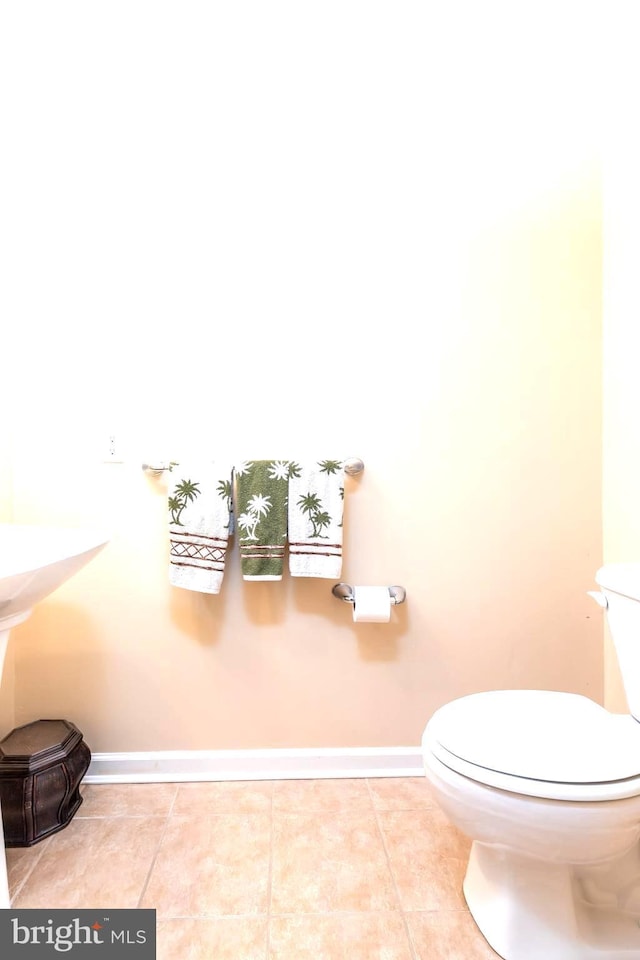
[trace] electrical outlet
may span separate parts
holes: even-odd
[[[114,432],[108,432],[105,437],[104,442],[104,447],[103,462],[107,463],[122,463],[124,460],[121,449],[118,435]]]

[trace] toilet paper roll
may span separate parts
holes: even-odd
[[[386,622],[390,621],[391,605],[391,599],[388,587],[366,586],[354,586],[353,591],[354,596],[353,611],[353,622]]]

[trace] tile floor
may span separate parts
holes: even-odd
[[[7,851],[12,907],[155,908],[157,912],[157,960],[490,960],[497,957],[477,929],[468,912],[461,890],[469,843],[445,818],[433,801],[423,778],[84,785],[82,807],[65,829],[30,848],[12,848]]]

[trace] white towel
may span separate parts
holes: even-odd
[[[210,594],[219,594],[222,584],[231,522],[232,464],[222,462],[181,462],[173,466],[168,498],[170,551],[169,580],[173,586]]]
[[[292,460],[289,471],[288,512],[289,568],[292,576],[339,579],[342,569],[342,560],[344,489],[344,467],[340,460],[322,460],[299,464]]]

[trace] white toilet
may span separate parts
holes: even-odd
[[[582,695],[539,690],[505,690],[474,694],[450,702],[437,711],[426,726],[422,742],[425,771],[436,798],[449,819],[473,841],[463,887],[470,911],[489,944],[504,960],[640,960],[640,563],[604,565],[595,576],[601,592],[593,594],[606,609],[631,715],[612,714]]]

